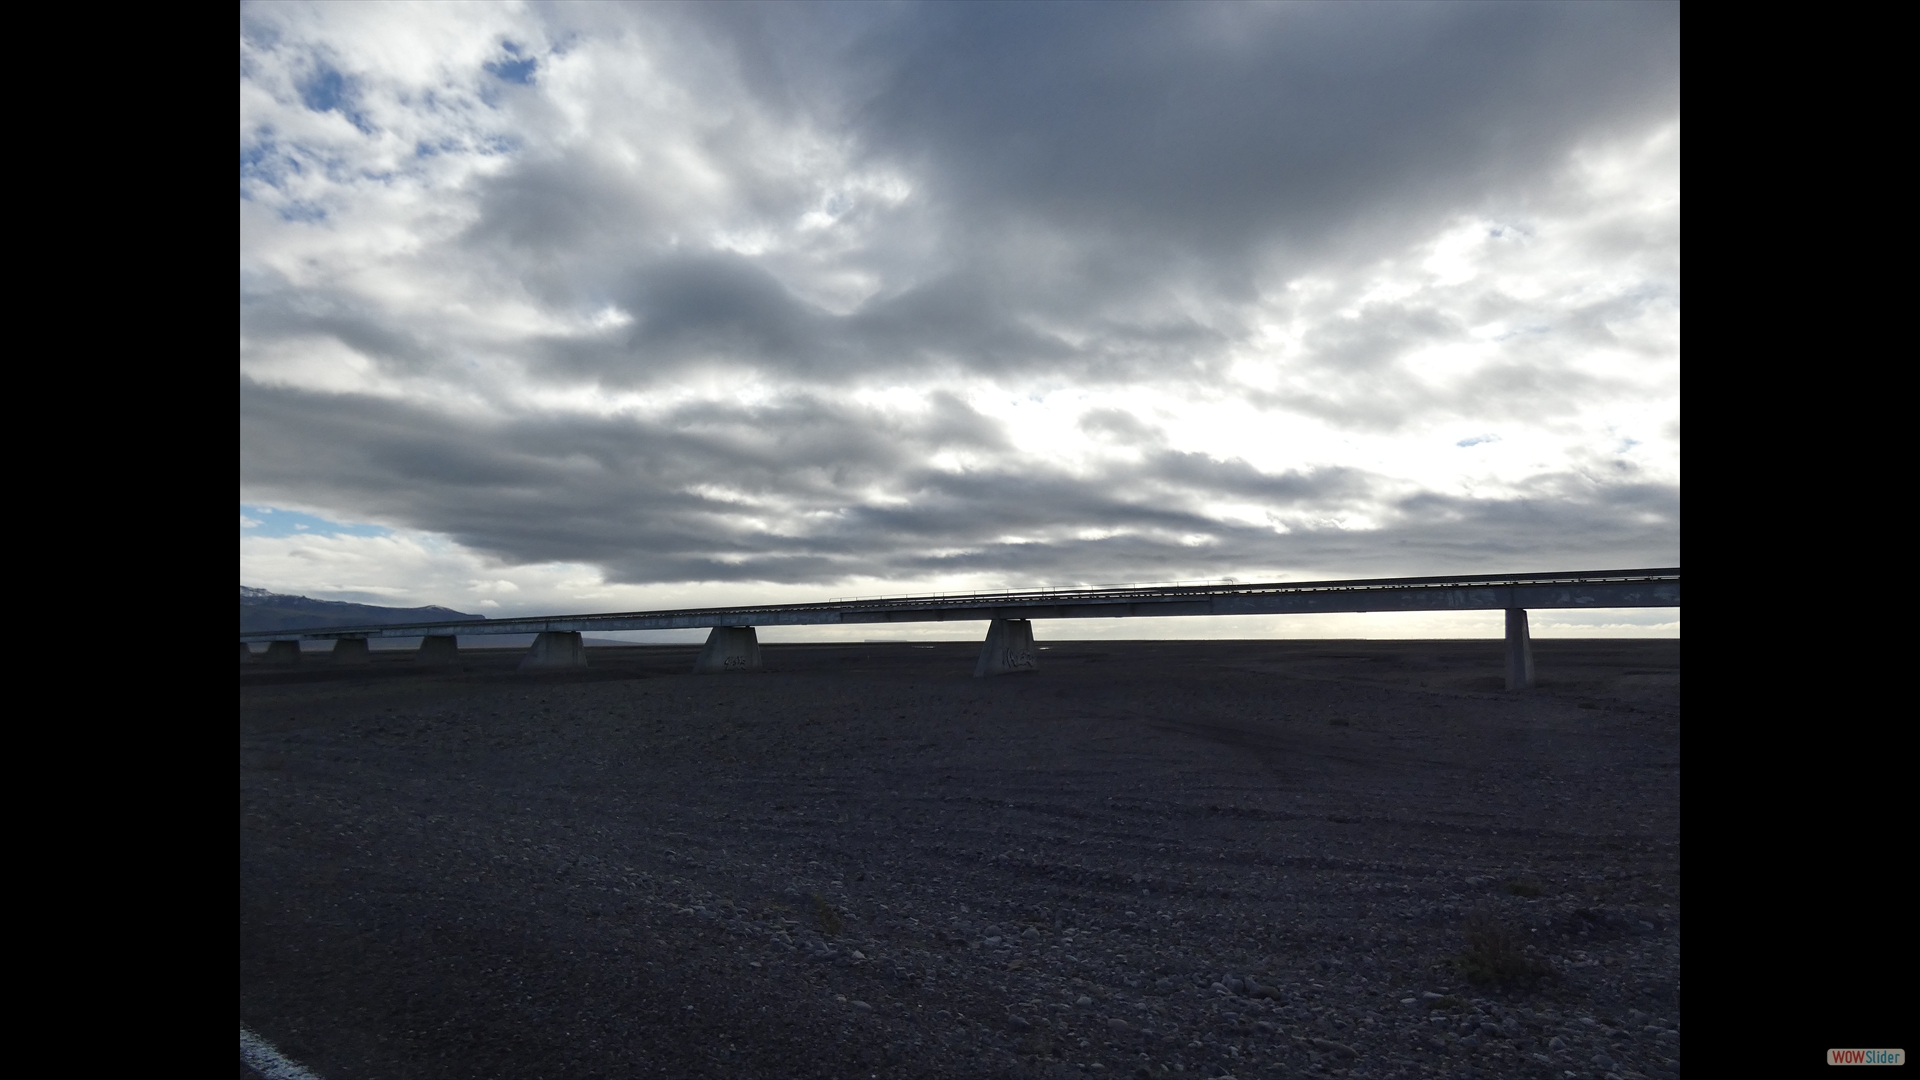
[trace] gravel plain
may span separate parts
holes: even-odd
[[[594,648],[585,671],[523,675],[515,651],[466,650],[458,668],[429,669],[390,652],[363,668],[243,666],[240,682],[240,1022],[322,1077],[1429,1077],[1671,1077],[1679,1074],[1679,641],[1535,641],[1539,688],[1501,691],[1499,641],[1045,642],[1037,673],[973,680],[977,643],[765,646],[764,672],[690,676],[695,647]]]

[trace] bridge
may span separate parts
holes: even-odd
[[[536,633],[522,668],[585,667],[584,632],[712,628],[693,670],[697,673],[744,671],[762,667],[755,627],[957,621],[990,623],[975,677],[1034,670],[1036,662],[1032,620],[1049,619],[1416,611],[1505,610],[1507,687],[1531,686],[1533,670],[1527,614],[1528,609],[1680,607],[1680,569],[1668,568],[1298,582],[1136,585],[844,598],[812,603],[550,616],[258,632],[239,635],[243,663],[254,659],[248,642],[269,642],[261,663],[297,663],[300,640],[334,640],[334,664],[368,663],[370,638],[421,638],[419,659],[434,664],[456,659],[458,636]]]

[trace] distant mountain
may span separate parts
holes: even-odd
[[[240,586],[240,633],[331,627],[447,621],[484,621],[486,616],[463,613],[441,606],[399,608],[312,599],[308,597],[278,594],[266,590]]]

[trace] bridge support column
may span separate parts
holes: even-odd
[[[754,627],[716,626],[712,630],[694,665],[693,673],[718,673],[762,669],[762,655]]]
[[[458,662],[457,637],[452,635],[434,635],[423,637],[417,654],[418,662],[426,664],[452,664]]]
[[[293,665],[299,663],[301,650],[299,641],[273,641],[269,643],[267,651],[260,659],[262,663],[277,665]]]
[[[582,636],[579,632],[540,632],[519,664],[521,669],[546,669],[577,668],[587,666]]]
[[[253,662],[253,653],[247,642],[239,642],[239,662],[245,664]]]
[[[1506,685],[1507,690],[1523,689],[1532,686],[1534,681],[1534,669],[1531,647],[1527,610],[1518,608],[1505,609],[1505,639]]]
[[[332,662],[336,665],[365,665],[370,663],[370,646],[367,638],[342,638],[335,641],[332,653]]]
[[[1035,671],[1037,654],[1030,620],[996,619],[991,622],[974,674],[977,677]]]

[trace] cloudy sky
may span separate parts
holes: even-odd
[[[240,582],[319,597],[505,614],[604,610],[953,589],[1203,579],[1267,580],[1673,565],[1679,564],[1679,9],[1673,4],[861,4],[243,6],[240,41]],[[1499,633],[1491,615],[1195,621],[1157,633],[1402,634]],[[1535,615],[1537,632],[1678,635],[1677,610]],[[1147,626],[1087,622],[1073,632],[1142,635]]]

